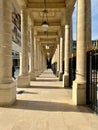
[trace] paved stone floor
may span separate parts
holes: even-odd
[[[88,108],[84,106],[74,106],[72,101],[71,98],[71,89],[64,89],[62,86],[62,82],[58,81],[58,79],[52,74],[51,70],[46,70],[43,74],[38,77],[36,81],[31,82],[31,84],[30,88],[25,88],[17,89],[17,99],[16,103],[12,106],[3,108],[4,107],[0,107],[0,130],[98,130],[98,116],[95,114]]]

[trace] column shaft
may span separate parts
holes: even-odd
[[[64,87],[68,87],[69,85],[69,53],[70,39],[70,30],[69,25],[65,25],[65,49],[63,50],[65,50],[64,54],[65,52],[64,57],[64,70],[63,81],[63,85]]]
[[[3,83],[7,83],[12,81],[12,72],[11,74],[12,70],[12,40],[11,42],[12,36],[11,21],[12,17],[11,19],[11,2],[12,1],[8,2],[1,0],[0,3],[0,11],[1,9],[0,14],[0,62],[1,60],[0,67],[0,82]]]
[[[30,26],[30,41],[31,49],[30,47],[31,57],[31,72],[30,79],[31,81],[35,80],[34,66],[34,37],[32,36],[34,36],[33,32],[33,28],[34,27]]]
[[[86,76],[86,30],[85,32],[86,28],[86,19],[85,15],[86,17],[85,7],[86,9],[85,0],[78,0],[78,10],[77,25],[77,52],[76,56],[77,54],[77,58],[76,67],[77,65],[76,70],[76,81],[80,83],[81,82],[85,82]]]
[[[60,44],[58,42],[57,47],[57,76],[59,76],[60,66],[59,59],[60,61]]]
[[[34,36],[34,65],[35,77],[37,76],[37,38],[38,37]]]
[[[60,67],[59,80],[62,81],[63,71],[63,39],[64,38],[60,37]]]
[[[91,50],[92,46],[91,37],[91,0],[86,0],[86,40],[87,46],[87,50]]]
[[[28,34],[27,36],[28,24],[28,16],[27,18],[28,14],[27,16],[27,10],[26,9],[22,9],[21,12],[21,47],[22,49],[20,63],[20,75],[28,75],[28,53],[27,49],[28,47],[28,43],[27,45],[28,39],[27,41],[28,37],[27,38]]]
[[[37,68],[37,76],[39,76],[39,41],[37,41],[37,45],[36,48],[37,46],[36,51],[36,57],[37,59],[36,58],[37,62],[36,64]]]

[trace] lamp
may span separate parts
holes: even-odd
[[[49,46],[47,44],[46,47],[47,51],[49,48]]]
[[[51,55],[49,54],[51,53],[47,52],[47,56]]]
[[[41,23],[43,31],[46,33],[48,29],[48,19],[47,15],[48,11],[46,9],[46,0],[44,0],[44,7],[43,14],[42,25]]]

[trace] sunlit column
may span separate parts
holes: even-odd
[[[36,56],[37,52],[37,35],[34,35],[34,66],[35,78],[37,75],[37,54]]]
[[[58,43],[57,46],[57,78],[59,76],[60,66],[59,59],[60,61],[60,43]]]
[[[89,24],[87,24],[88,19],[89,21],[89,16],[87,20],[87,14],[90,10],[90,4],[89,4],[90,0],[78,0],[77,21],[77,52],[76,56],[77,54],[76,61],[76,79],[73,83],[73,92],[72,94],[73,100],[75,104],[76,105],[81,104],[85,104],[86,102],[86,55],[87,43],[88,45],[87,41],[90,41],[91,37],[89,36],[88,38],[89,33],[89,31],[87,36],[87,31]],[[89,5],[88,8],[88,12],[87,11],[86,12],[87,4]],[[89,15],[91,15],[90,12]]]
[[[64,70],[63,81],[63,85],[64,87],[68,87],[69,85],[69,53],[70,39],[70,28],[69,24],[66,24],[65,27],[65,43],[64,47],[65,45],[64,51],[65,49],[64,54]]]
[[[31,81],[35,80],[34,66],[34,39],[33,28],[34,30],[33,26],[30,26],[30,42],[31,48],[30,46],[31,58],[31,68],[30,79]]]
[[[59,80],[62,81],[62,80],[63,76],[62,78],[63,74],[63,38],[64,37],[60,36],[60,69],[59,76]]]
[[[28,11],[24,6],[21,10],[21,46],[22,50],[21,48],[20,63],[20,74],[18,78],[18,87],[29,87],[30,85],[30,76],[28,72],[28,64],[29,66],[28,61],[28,50],[27,52],[28,48],[28,43],[27,45],[28,41]]]

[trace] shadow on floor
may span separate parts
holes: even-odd
[[[16,91],[16,94],[39,94],[37,92],[33,92],[21,90],[20,91]]]
[[[40,101],[35,101],[21,100],[17,100],[15,104],[13,106],[9,107],[6,108],[17,109],[23,109],[28,110],[43,111],[49,111],[58,112],[56,111],[61,112],[78,112],[91,113],[92,111],[88,108],[87,110],[87,107],[83,106],[76,106],[64,103],[54,102]]]
[[[43,79],[38,79],[33,82],[42,82],[40,81],[45,82],[57,82],[59,80],[57,79],[47,79],[43,78],[45,79],[41,78]]]
[[[65,89],[63,87],[59,87],[47,86],[35,85],[33,86],[29,86],[32,88],[41,89],[39,88],[44,89]],[[70,89],[70,88],[69,87],[69,89]]]

